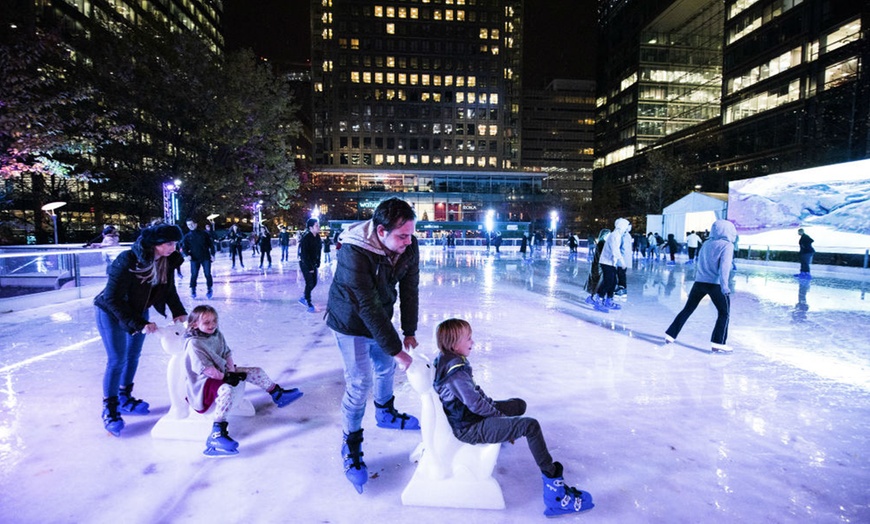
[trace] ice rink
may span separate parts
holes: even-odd
[[[591,492],[597,506],[590,512],[560,519],[607,523],[868,523],[870,514],[870,274],[813,267],[813,281],[795,280],[796,266],[753,265],[741,259],[734,277],[729,341],[733,354],[711,354],[709,341],[716,310],[706,298],[673,345],[662,346],[662,333],[684,302],[694,274],[692,266],[638,261],[628,273],[628,297],[620,311],[603,314],[586,307],[583,287],[589,268],[585,252],[569,258],[565,248],[555,248],[552,258],[522,259],[513,247],[496,256],[477,249],[442,250],[422,248],[419,341],[431,353],[433,328],[443,319],[461,316],[472,323],[476,344],[470,358],[478,384],[493,398],[521,397],[529,403],[528,415],[539,419],[553,457],[564,464],[566,483]],[[169,408],[166,381],[167,357],[154,337],[147,338],[136,382],[136,395],[152,403],[150,416],[124,416],[127,426],[119,439],[108,435],[101,424],[101,384],[106,355],[96,330],[91,299],[0,314],[0,521],[7,523],[366,523],[370,522],[449,523],[524,523],[544,520],[541,478],[524,440],[502,446],[495,473],[507,503],[504,511],[403,507],[400,496],[416,467],[408,458],[420,440],[420,434],[376,428],[371,402],[366,414],[364,451],[371,478],[360,496],[343,475],[339,405],[344,386],[340,356],[323,316],[331,275],[331,264],[324,264],[314,293],[315,315],[296,302],[304,286],[295,261],[280,263],[277,250],[271,270],[257,270],[247,251],[245,271],[232,271],[225,250],[215,263],[215,308],[238,365],[260,365],[283,387],[300,387],[306,396],[282,410],[277,409],[265,393],[249,385],[247,395],[258,411],[254,418],[231,418],[230,433],[240,444],[238,456],[217,459],[202,456],[206,434],[198,441],[155,440],[149,430]],[[420,400],[399,371],[396,380],[396,407],[419,415]],[[178,288],[187,307],[206,301],[202,276],[197,300],[189,298],[186,277]]]

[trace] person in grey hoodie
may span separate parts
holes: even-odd
[[[418,346],[415,336],[418,322],[419,248],[415,235],[416,214],[407,202],[391,197],[379,204],[371,220],[354,224],[343,231],[340,237],[341,249],[337,251],[337,263],[327,302],[326,322],[333,332],[343,360],[346,385],[341,407],[344,438],[342,451],[346,476],[360,494],[368,477],[366,466],[362,459],[362,422],[369,393],[373,390],[377,426],[394,429],[420,430],[419,422],[415,417],[399,412],[394,408],[393,381],[397,363],[404,370],[411,364],[411,356],[404,350]],[[403,340],[392,323],[393,308],[400,297],[400,314]]]
[[[697,307],[704,296],[709,296],[717,310],[718,316],[711,336],[712,352],[728,352],[732,350],[726,345],[730,310],[730,289],[729,282],[733,256],[733,244],[736,237],[736,228],[731,222],[721,219],[714,222],[711,228],[710,239],[702,244],[696,259],[695,281],[689,293],[686,304],[667,329],[665,339],[666,343],[671,343],[676,339],[685,323]]]
[[[593,307],[597,310],[604,312],[621,309],[621,306],[613,301],[614,292],[617,285],[617,268],[627,266],[622,254],[623,234],[631,229],[630,223],[624,218],[616,219],[613,233],[607,237],[599,259],[603,277],[602,282],[598,289],[597,296],[593,296]]]

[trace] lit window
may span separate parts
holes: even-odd
[[[441,130],[441,124],[439,123],[433,123],[432,128],[433,135],[434,134],[440,134]]]
[[[446,75],[444,78],[444,85],[447,86],[452,86],[453,84],[453,76],[451,75]]]
[[[442,12],[439,10],[434,10],[433,13],[433,19],[437,21],[443,20],[442,19]]]
[[[456,95],[456,102],[459,103],[464,103],[465,101],[465,93],[463,92],[457,92]]]
[[[427,86],[431,85],[430,84],[430,75],[428,74],[425,74],[421,75],[421,81],[422,85]]]
[[[324,90],[324,86],[322,82],[318,82],[314,84],[314,91],[317,92],[323,92]]]
[[[455,157],[455,164],[458,165],[463,165],[464,161],[464,157],[460,156],[456,156],[458,157]]]
[[[472,76],[468,77],[467,78],[467,86],[470,87],[475,87],[476,85],[476,77]]]
[[[413,85],[418,85],[418,78],[419,80],[418,74],[411,74],[410,77],[410,84]]]
[[[479,48],[479,51],[482,53],[488,53],[489,49],[489,46],[486,44],[481,44]]]
[[[428,92],[424,92],[420,94],[421,98],[421,101],[425,102],[429,100],[430,98],[430,93]]]
[[[448,155],[444,157],[444,164],[449,165],[453,163],[453,157]]]
[[[479,95],[479,102],[482,104],[486,104],[487,102],[487,94],[485,93],[483,93]]]
[[[354,71],[352,72],[351,73],[351,81],[354,83],[359,83],[360,79],[360,75],[359,72],[355,71]]]
[[[490,51],[492,55],[499,55],[499,47],[494,45],[490,47]]]
[[[410,156],[410,163],[413,164],[418,164],[419,162],[419,160],[418,155],[414,154],[413,154],[411,155]]]
[[[482,39],[488,39],[488,29],[484,28],[481,28],[479,34],[479,38]]]
[[[395,90],[391,89],[388,89],[386,92],[386,96],[387,100],[393,100],[395,97]]]
[[[429,155],[422,155],[421,158],[421,163],[424,164],[428,164],[430,163],[430,159]]]
[[[407,83],[407,74],[403,73],[399,73],[398,76],[398,84],[402,85],[406,85]]]
[[[397,96],[399,100],[406,101],[407,99],[407,93],[405,90],[401,89],[397,91]]]
[[[467,93],[467,97],[468,103],[475,103],[476,101],[476,93],[472,92],[468,92],[470,93]]]
[[[386,16],[390,18],[394,18],[396,14],[396,12],[395,7],[387,7],[386,10]]]
[[[489,135],[492,136],[497,136],[498,132],[498,126],[496,125],[490,125],[489,128]]]
[[[445,10],[445,20],[450,21],[452,21],[454,18],[454,11],[451,9],[447,9],[449,10]]]
[[[499,38],[499,30],[497,29],[492,29],[490,32],[490,39],[494,40],[498,40]]]
[[[401,165],[407,164],[407,155],[403,154],[399,154],[401,155],[398,155],[398,163]]]
[[[824,89],[830,89],[838,86],[857,78],[858,70],[858,57],[853,57],[849,59],[829,66],[825,70]]]
[[[387,23],[386,26],[386,32],[391,35],[395,34],[395,24],[393,23]]]
[[[434,75],[433,78],[433,85],[437,86],[441,86],[442,78],[440,75]]]
[[[400,7],[398,10],[398,17],[401,18],[407,18],[407,8],[403,7]]]
[[[384,76],[382,72],[376,72],[375,75],[375,83],[379,84],[383,84],[384,80]]]
[[[384,9],[383,6],[377,5],[375,6],[374,7],[374,16],[377,17],[383,17],[384,13]]]
[[[383,165],[384,161],[384,155],[382,154],[376,154],[375,157],[375,165]]]
[[[351,39],[351,49],[358,50],[359,48],[359,39],[353,38],[355,39]]]
[[[487,126],[482,124],[477,125],[477,134],[480,136],[485,136],[487,132]]]
[[[485,167],[486,165],[486,158],[484,157],[479,157],[478,160],[477,165],[478,163],[478,167]]]
[[[859,39],[861,27],[860,19],[856,19],[840,27],[824,36],[822,52],[827,53],[844,46]]]
[[[497,167],[497,161],[496,157],[489,157],[489,166],[493,168]]]
[[[393,68],[394,66],[395,68],[395,57],[393,56],[388,56],[387,59],[387,67]]]
[[[417,8],[410,8],[410,18],[415,19],[417,19],[419,16],[419,9]]]
[[[387,155],[386,158],[386,163],[389,165],[394,165],[395,163],[395,155]]]
[[[387,83],[390,84],[395,84],[395,73],[390,73],[392,72],[388,73],[387,72],[386,78],[387,76]]]
[[[456,20],[459,21],[464,21],[465,19],[465,11],[463,10],[457,10],[456,13]]]
[[[456,86],[461,87],[463,87],[465,84],[465,78],[461,76],[457,76],[456,79]]]
[[[372,81],[372,73],[370,72],[364,72],[363,75],[363,82],[369,85]]]

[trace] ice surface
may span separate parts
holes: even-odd
[[[577,519],[604,523],[663,522],[870,522],[870,345],[866,274],[852,277],[813,266],[814,280],[805,284],[792,277],[798,267],[754,267],[739,259],[733,290],[728,356],[708,352],[715,310],[706,300],[687,323],[676,344],[660,346],[662,332],[685,301],[693,273],[689,266],[654,263],[629,269],[628,299],[621,311],[602,314],[585,307],[582,286],[590,267],[584,258],[570,261],[559,248],[552,258],[525,262],[513,251],[496,258],[477,251],[423,249],[419,339],[429,346],[435,325],[454,315],[471,321],[476,344],[471,356],[478,384],[493,398],[522,397],[529,403],[528,414],[539,419],[554,458],[564,464],[567,483],[592,492],[597,508]],[[340,454],[341,434],[339,407],[343,384],[340,356],[322,317],[332,269],[325,265],[313,297],[319,313],[311,314],[296,302],[305,286],[295,263],[274,265],[270,271],[231,271],[225,253],[215,263],[215,307],[238,364],[262,366],[281,386],[302,388],[305,397],[280,410],[262,390],[247,388],[258,414],[228,428],[240,445],[238,456],[219,459],[203,457],[204,442],[151,439],[150,428],[170,409],[165,378],[168,359],[156,338],[147,339],[136,383],[136,394],[151,403],[151,415],[125,418],[127,426],[119,439],[107,435],[101,424],[101,380],[106,358],[95,327],[90,299],[0,315],[0,520],[6,523],[364,522],[405,521],[421,524],[450,522],[509,523],[543,520],[542,480],[524,440],[502,446],[494,472],[507,504],[504,510],[472,510],[402,506],[400,496],[416,468],[407,458],[420,442],[421,434],[376,428],[372,408],[366,412],[364,452],[371,478],[361,496],[344,477]],[[396,380],[396,407],[419,416],[420,400],[401,372]]]

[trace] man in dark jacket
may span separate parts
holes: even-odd
[[[181,245],[182,252],[184,256],[190,257],[191,274],[190,277],[190,288],[191,296],[195,298],[198,275],[201,267],[205,276],[207,287],[207,298],[211,299],[213,295],[213,280],[211,272],[211,264],[214,260],[215,252],[214,244],[211,238],[207,232],[198,229],[198,225],[194,219],[188,218],[187,225],[189,231],[182,240]]]
[[[407,370],[412,358],[404,349],[418,346],[415,337],[418,319],[419,248],[415,235],[416,214],[408,203],[396,198],[384,200],[377,208],[371,220],[354,224],[342,232],[340,239],[342,247],[337,253],[337,264],[327,303],[327,324],[333,331],[343,359],[346,387],[342,402],[344,440],[342,450],[346,476],[360,493],[368,477],[366,466],[362,459],[362,421],[369,393],[374,387],[377,426],[398,429],[419,429],[418,419],[394,409],[393,384],[396,364]],[[395,303],[399,296],[401,325],[404,339],[400,338],[391,320]]]
[[[319,235],[320,231],[320,227],[318,219],[314,218],[309,218],[306,224],[307,230],[303,235],[299,243],[298,253],[299,265],[304,277],[305,283],[304,295],[298,300],[301,304],[307,307],[309,312],[313,313],[315,310],[311,300],[311,294],[314,288],[317,284],[317,272],[321,262],[321,255],[322,243]]]

